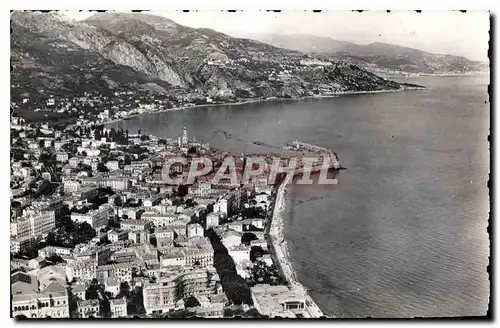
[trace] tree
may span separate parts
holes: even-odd
[[[287,283],[281,275],[279,268],[273,263],[271,266],[267,266],[264,262],[260,261],[255,262],[250,271],[250,277],[248,278],[248,282],[249,286],[253,286],[257,284],[282,285]]]
[[[103,286],[99,284],[98,280],[94,278],[91,282],[89,286],[86,290],[86,294],[85,296],[87,300],[90,299],[98,299],[99,297],[99,292],[103,293],[104,292],[104,288]]]
[[[201,305],[197,299],[197,298],[191,295],[192,296],[190,296],[184,300],[184,303],[186,308],[197,307]]]
[[[185,287],[183,279],[182,278],[176,281],[175,290],[175,296],[176,302],[184,297],[185,290]]]
[[[128,282],[124,281],[123,280],[120,284],[120,290],[117,297],[120,298],[124,297],[129,298],[130,296],[131,288]]]
[[[261,257],[263,255],[268,253],[262,247],[258,246],[252,246],[250,252],[250,260],[251,262],[255,262],[257,258]]]
[[[111,228],[120,228],[120,224],[119,220],[115,219],[117,218],[111,217],[108,222],[108,226]]]
[[[52,262],[54,264],[62,263],[66,263],[62,257],[57,254],[52,254],[51,256],[46,258],[46,260]]]
[[[190,198],[186,200],[185,203],[187,207],[193,207],[197,205],[195,201],[192,199]]]
[[[176,319],[189,318],[195,316],[195,313],[188,310],[179,310],[177,311],[172,311],[168,312],[166,316],[164,317],[169,318]]]
[[[137,315],[144,314],[146,313],[143,302],[143,297],[142,288],[140,287],[136,287],[131,291],[130,298],[128,299],[127,306],[127,311],[129,315]]]
[[[114,205],[117,207],[122,207],[123,205],[123,201],[122,199],[119,195],[115,197],[113,203],[114,201]]]
[[[250,232],[246,232],[242,235],[241,239],[241,243],[246,245],[250,245],[250,242],[253,240],[258,240],[258,239],[255,234],[254,234]]]
[[[78,244],[83,243],[87,243],[91,240],[96,236],[96,232],[92,227],[91,225],[86,222],[82,222],[77,225],[75,230],[71,233],[71,237],[75,245]]]
[[[228,253],[228,251],[212,228],[208,229],[207,234],[214,250],[214,265],[220,278],[221,284],[226,295],[231,302],[235,304],[252,304],[252,301],[249,287],[246,281],[242,277],[238,275],[233,259]]]
[[[100,172],[109,172],[109,170],[103,162],[99,162],[97,166],[97,170]]]

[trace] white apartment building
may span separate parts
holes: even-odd
[[[227,216],[228,212],[228,203],[226,199],[219,199],[214,205],[214,212],[220,212]]]
[[[99,156],[100,152],[101,151],[97,148],[88,148],[86,149],[85,150],[85,151],[88,157],[95,157]]]
[[[117,296],[120,290],[120,282],[118,279],[114,278],[108,278],[104,280],[104,283],[105,291],[111,293],[112,296],[115,297]]]
[[[97,267],[97,280],[103,281],[108,278],[115,278],[121,282],[128,282],[132,280],[132,267],[130,263],[126,262],[122,263],[118,263],[105,265],[101,265]]]
[[[187,227],[187,237],[190,238],[198,236],[199,237],[203,237],[204,235],[204,231],[203,227],[199,224],[197,223],[193,223],[195,224],[188,224]]]
[[[39,147],[39,143],[35,141],[32,141],[28,143],[28,148],[31,149],[38,149]]]
[[[110,245],[100,245],[98,246],[93,244],[87,245],[89,244],[81,244],[76,246],[73,252],[77,261],[91,260],[100,265],[107,263],[110,258],[112,251]]]
[[[84,284],[76,284],[71,287],[71,292],[78,298],[76,299],[85,300],[86,298],[86,289]]]
[[[63,182],[63,188],[64,192],[69,194],[78,192],[80,185],[79,181],[67,180]]]
[[[64,143],[60,141],[55,141],[54,143],[54,147],[56,151],[60,151],[60,150],[62,147]]]
[[[97,277],[97,265],[96,261],[92,259],[77,261],[73,263],[69,266],[73,277],[79,281],[84,283],[92,280]]]
[[[78,314],[79,318],[88,318],[92,316],[92,317],[96,318],[100,316],[100,307],[99,300],[97,299],[93,299],[91,300],[78,300],[77,303]]]
[[[33,244],[35,240],[30,236],[26,236],[26,237],[15,238],[11,238],[10,243],[10,252],[14,254],[18,253],[24,250],[29,247]]]
[[[34,211],[26,211],[25,215],[12,221],[10,226],[11,230],[11,236],[15,238],[22,238],[29,237],[36,238],[47,234],[55,229],[55,211],[42,211],[38,212]]]
[[[220,222],[220,218],[218,213],[212,212],[206,216],[206,229],[210,229],[209,228],[218,226]]]
[[[169,273],[164,271],[163,276],[157,277],[156,283],[145,282],[143,288],[143,297],[144,305],[147,314],[168,312],[171,309],[175,309],[177,302],[186,297],[200,295],[212,295],[216,294],[218,288],[219,278],[215,268],[211,267],[203,268],[181,267],[171,268]]]
[[[233,246],[228,248],[228,253],[232,258],[236,265],[237,264],[242,264],[246,262],[250,261],[250,254],[251,246],[240,245],[238,246]]]
[[[114,318],[127,317],[128,313],[127,312],[127,304],[125,300],[126,299],[120,298],[122,299],[113,299],[108,302],[110,303],[111,317]]]
[[[209,195],[211,191],[211,183],[205,182],[200,182],[195,184],[188,187],[188,193],[197,196],[201,196],[203,197]]]
[[[67,153],[65,152],[57,152],[56,155],[56,161],[60,162],[64,162],[68,161],[69,157]]]
[[[37,251],[38,255],[44,258],[45,258],[49,257],[53,255],[65,256],[69,256],[73,253],[71,248],[61,247],[51,246],[47,246]]]
[[[208,267],[213,265],[213,248],[208,238],[198,237],[198,241],[190,243],[185,247],[178,247],[167,250],[160,256],[160,264],[163,266],[204,266]]]
[[[156,238],[156,239],[165,238],[169,238],[173,240],[175,236],[175,232],[172,227],[160,227],[156,229],[155,230],[154,234]]]
[[[133,231],[145,231],[148,225],[147,222],[146,222],[139,220],[131,219],[127,219],[129,220],[122,220],[120,223],[120,227],[122,230]]]
[[[98,180],[98,183],[99,187],[109,187],[113,190],[123,191],[128,189],[131,185],[131,181],[122,177],[110,177],[104,179]]]
[[[100,206],[97,210],[93,210],[86,213],[71,213],[71,220],[80,223],[85,222],[91,225],[95,229],[107,226],[109,219],[109,214],[112,214],[113,207],[108,204],[105,204]]]
[[[107,232],[107,234],[108,240],[111,242],[116,242],[120,240],[127,240],[128,238],[128,231],[121,230],[115,229],[113,229]]]
[[[128,234],[128,240],[129,240],[137,244],[141,244],[147,242],[149,242],[149,235],[146,231],[142,230],[139,230],[135,231],[129,231]]]
[[[74,168],[78,167],[78,164],[82,163],[83,159],[84,158],[76,156],[71,158],[68,161],[71,168]]]
[[[147,211],[149,212],[144,212],[141,217],[141,221],[142,220],[149,222],[155,226],[156,227],[164,227],[172,225],[179,221],[177,215],[175,214],[161,214],[157,212],[153,211]]]
[[[106,167],[111,171],[120,169],[119,168],[119,161],[113,160],[106,162]]]

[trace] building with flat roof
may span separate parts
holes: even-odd
[[[273,286],[266,284],[259,284],[250,288],[253,303],[258,312],[269,317],[287,317],[294,318],[298,315],[303,315],[306,310],[306,294],[305,290],[294,285],[290,287],[283,285]]]
[[[16,238],[23,238],[28,237],[37,238],[47,234],[55,229],[55,211],[40,211],[28,210],[22,217],[12,220],[10,224],[11,233],[11,237]]]
[[[177,247],[166,249],[160,257],[160,264],[163,266],[213,266],[214,251],[210,241],[205,237],[195,237],[187,240],[187,244],[183,247]]]
[[[127,304],[124,298],[119,298],[121,299],[112,299],[109,301],[110,305],[111,317],[114,318],[127,317]]]
[[[120,227],[122,230],[133,231],[142,231],[147,229],[149,225],[148,222],[147,222],[140,220],[130,219],[126,219],[128,220],[122,220],[120,223]]]
[[[219,283],[219,277],[214,267],[201,268],[187,267],[172,267],[161,272],[161,276],[157,278],[155,282],[145,281],[143,288],[143,297],[144,305],[147,314],[158,313],[163,313],[176,308],[179,302],[183,299],[190,296],[205,295],[216,295]]]
[[[71,213],[71,220],[80,223],[85,222],[92,226],[92,228],[97,229],[107,226],[109,220],[109,216],[112,212],[112,206],[107,204],[103,204],[98,209],[90,211],[86,213],[77,213],[75,212]]]
[[[77,303],[78,314],[79,318],[87,318],[92,317],[96,318],[100,317],[100,307],[99,300],[97,299],[93,299],[89,300],[78,300]]]

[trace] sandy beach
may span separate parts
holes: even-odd
[[[287,282],[289,283],[291,287],[304,290],[306,294],[306,303],[309,314],[313,318],[318,318],[324,316],[324,314],[311,297],[304,286],[297,279],[296,274],[292,266],[291,261],[286,242],[284,239],[284,221],[283,223],[288,194],[287,183],[282,183],[277,190],[275,201],[269,232],[269,236],[273,246],[276,258]]]

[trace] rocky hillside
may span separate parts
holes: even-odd
[[[167,18],[144,14],[98,13],[83,21],[74,21],[56,13],[14,12],[11,16],[11,33],[12,97],[22,94],[69,93],[80,93],[90,89],[106,93],[116,90],[145,90],[149,92],[162,93],[178,90],[198,93],[208,97],[229,96],[242,98],[261,97],[297,97],[339,91],[368,91],[386,89],[400,89],[403,85],[386,80],[352,65],[332,60],[318,60],[313,56],[272,46],[258,41],[236,38],[208,29],[195,29],[180,25]]]
[[[366,45],[361,45],[349,42],[335,40],[330,38],[311,35],[304,35],[298,34],[286,35],[262,34],[260,35],[249,35],[250,38],[264,42],[282,48],[309,53],[323,54],[335,60],[343,60],[359,66],[363,68],[375,71],[386,71],[429,74],[464,73],[483,70],[487,69],[487,64],[481,62],[475,61],[459,56],[431,53],[411,48],[394,45],[385,43],[377,42]]]

